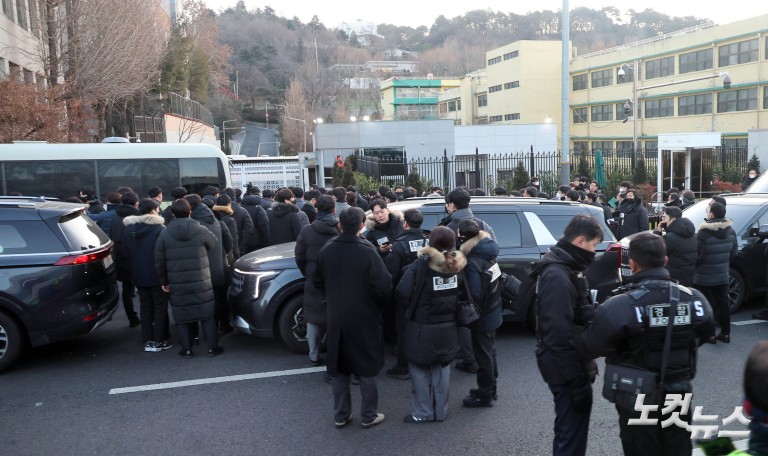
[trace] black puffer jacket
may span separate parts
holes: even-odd
[[[377,223],[372,213],[367,216],[365,220],[365,227],[366,231],[364,236],[376,249],[383,260],[386,260],[387,253],[382,253],[379,248],[383,243],[387,242],[391,244],[399,236],[403,233],[404,229],[402,219],[403,213],[390,209],[388,221],[384,223]]]
[[[492,276],[485,273],[496,265],[499,249],[498,244],[483,230],[478,235],[462,244],[460,249],[467,259],[467,266],[464,271],[469,290],[475,303],[480,307],[482,317],[481,324],[476,326],[472,325],[470,329],[488,332],[495,331],[502,324],[502,308],[501,291],[498,281],[498,277],[492,282]]]
[[[214,247],[208,251],[208,262],[210,269],[210,275],[213,286],[216,287],[227,285],[227,278],[225,268],[225,262],[226,254],[224,246],[222,227],[219,221],[205,204],[202,203],[192,209],[191,218],[210,231],[215,236],[216,240]]]
[[[666,228],[666,233],[663,237],[666,245],[666,253],[668,258],[668,262],[666,268],[669,270],[671,278],[677,280],[681,285],[690,286],[693,284],[693,278],[696,271],[697,243],[695,228],[692,222],[686,218],[678,218]]]
[[[236,223],[237,233],[237,240],[236,257],[238,257],[245,252],[250,242],[250,238],[254,235],[255,228],[254,223],[248,211],[239,204],[234,202],[231,203],[231,208],[233,212],[232,217]]]
[[[428,245],[428,238],[420,227],[417,229],[411,228],[404,231],[401,235],[396,238],[392,244],[392,249],[386,259],[387,268],[393,280],[393,287],[396,287],[403,273],[404,268],[414,262],[418,257],[418,253],[420,249]]]
[[[456,251],[456,261],[453,267],[447,264],[443,253],[431,247],[426,247],[420,250],[420,258],[405,269],[403,276],[395,291],[396,308],[408,308],[406,315],[406,340],[405,351],[407,360],[419,366],[426,368],[437,365],[446,366],[456,357],[459,348],[455,316],[460,295],[464,285],[460,272],[465,268],[467,261],[462,252]],[[418,335],[414,338],[409,337],[409,333]]]
[[[318,325],[324,325],[326,321],[326,305],[322,298],[322,294],[316,288],[313,281],[315,276],[316,262],[321,248],[331,239],[339,235],[338,227],[338,218],[333,214],[323,214],[311,224],[303,228],[297,240],[295,248],[295,259],[298,267],[305,277],[304,286],[303,315],[306,321]]]
[[[639,232],[649,230],[649,223],[647,210],[643,207],[642,202],[638,197],[630,204],[624,199],[619,206],[619,237],[620,239]]]
[[[123,236],[123,243],[126,259],[131,272],[132,282],[138,287],[156,287],[164,284],[155,269],[154,256],[155,247],[157,239],[165,228],[163,217],[156,215],[146,214],[137,216],[128,216],[123,221],[125,228]]]
[[[115,212],[115,216],[112,220],[109,234],[114,243],[112,254],[115,262],[116,270],[116,276],[119,281],[131,281],[131,273],[125,257],[125,253],[123,243],[123,234],[125,230],[125,226],[123,222],[126,217],[139,215],[139,211],[135,206],[124,204],[116,205]]]
[[[171,309],[175,321],[182,323],[212,318],[214,310],[214,296],[210,270],[208,262],[209,253],[214,249],[218,241],[212,232],[191,218],[177,218],[159,235],[155,249],[155,268],[163,284],[169,285]]]
[[[733,221],[727,219],[713,219],[700,224],[697,236],[698,241],[696,271],[693,284],[700,285],[721,285],[729,282],[729,267],[730,261],[737,254],[738,246],[736,235],[731,226]]]
[[[296,241],[303,227],[299,214],[299,210],[294,204],[275,202],[272,206],[271,210],[267,211],[270,225],[270,245],[274,245]]]
[[[242,203],[241,207],[246,210],[251,217],[254,226],[254,230],[251,236],[248,240],[246,249],[240,253],[244,254],[269,245],[270,235],[269,221],[266,210],[261,205],[261,199],[258,195],[250,194],[244,197]]]

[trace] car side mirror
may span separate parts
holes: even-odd
[[[761,239],[762,240],[768,239],[768,224],[764,224],[759,227],[757,233],[757,237]]]

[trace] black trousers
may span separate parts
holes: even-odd
[[[473,328],[471,331],[472,344],[476,362],[478,367],[477,378],[478,391],[483,398],[490,399],[493,395],[496,389],[496,379],[498,375],[498,371],[496,366],[495,347],[495,331],[490,332],[486,332],[481,329],[477,330]]]
[[[149,341],[162,342],[168,337],[168,326],[169,318],[168,314],[169,294],[163,291],[161,286],[154,287],[137,287],[140,303],[141,321],[142,339],[144,343]]]
[[[720,327],[720,332],[725,335],[730,335],[730,314],[728,292],[728,283],[719,285],[694,285],[695,288],[702,292],[709,302],[713,310],[716,319]]]
[[[120,283],[122,283],[121,297],[126,315],[130,321],[128,322],[132,322],[137,319],[138,319],[138,315],[135,309],[133,301],[134,289],[134,285],[132,281],[128,280],[124,280]]]
[[[213,349],[218,347],[218,332],[216,326],[215,318],[210,318],[201,321],[206,342],[209,349]],[[198,321],[185,323],[178,323],[179,331],[179,341],[182,349],[191,349],[192,331],[193,327],[197,327]]]
[[[215,314],[216,324],[218,329],[223,329],[230,325],[230,309],[227,297],[227,286],[227,285],[214,287],[215,309]]]
[[[548,384],[554,397],[556,418],[555,419],[553,446],[553,456],[584,456],[586,453],[591,407],[586,410],[575,410],[573,406],[573,393],[571,387],[564,384],[560,385]],[[649,455],[653,453],[645,453]]]
[[[397,359],[396,368],[404,372],[408,372],[408,363],[406,355],[405,342],[405,329],[407,320],[405,315],[408,307],[407,303],[401,305],[395,304],[395,316],[397,344]]]
[[[628,425],[628,420],[632,418],[636,419],[641,416],[641,411],[627,410],[617,406],[620,424],[620,436],[625,456],[645,456],[649,455],[660,456],[690,456],[692,452],[692,445],[689,432],[685,429],[674,424],[665,428],[661,427],[662,422],[669,418],[672,414],[661,415],[662,403],[657,411],[650,411],[647,418],[657,420],[656,424],[642,425]],[[680,421],[690,424],[692,413],[690,409],[686,415],[679,415]],[[672,411],[680,413],[680,406]]]

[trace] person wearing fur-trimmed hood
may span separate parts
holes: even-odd
[[[455,233],[450,228],[438,226],[429,235],[429,246],[421,249],[419,259],[407,267],[395,291],[398,307],[407,302],[405,337],[405,345],[412,385],[412,412],[403,419],[407,423],[421,423],[444,420],[446,416],[450,375],[450,364],[458,353],[458,343],[456,313],[463,284],[462,271],[467,263],[466,257],[456,249]]]

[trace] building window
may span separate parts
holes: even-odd
[[[588,76],[587,73],[573,76],[573,91],[584,90],[588,88]]]
[[[494,93],[502,90],[502,85],[500,84],[498,85],[492,86],[488,88],[488,92],[490,93]]]
[[[499,115],[497,116],[490,116],[489,118],[489,122],[493,123],[494,122],[498,122],[502,121],[503,117],[504,116]]]
[[[588,149],[588,142],[586,141],[574,141],[573,144],[573,151],[576,152],[586,152]]]
[[[623,64],[616,70],[617,84],[622,84],[626,83],[633,82],[635,78],[635,69],[625,64]],[[624,74],[623,76],[619,76],[619,70],[623,70]]]
[[[705,94],[686,96],[682,96],[678,98],[678,116],[682,116],[704,114],[708,114],[712,113],[712,94],[710,93]]]
[[[520,120],[520,115],[519,113],[515,113],[513,114],[508,114],[504,115],[504,120],[507,121],[516,120]]]
[[[748,145],[748,138],[729,138],[722,140],[722,146],[727,149],[740,148],[746,148]]]
[[[447,110],[450,112],[455,112],[457,109],[456,101],[455,100],[453,101],[449,101],[447,104]]]
[[[488,66],[493,65],[501,62],[501,58],[500,56],[488,60]]]
[[[610,69],[607,70],[597,71],[591,73],[592,88],[607,86],[613,84],[613,71]]]
[[[674,75],[674,69],[675,61],[674,57],[668,57],[646,62],[645,67],[645,75],[646,79],[650,79]]]
[[[612,151],[613,147],[613,142],[611,141],[592,141],[592,151],[597,151],[598,149],[604,152],[608,152]]]
[[[591,121],[609,121],[613,120],[613,113],[611,105],[597,105],[595,106],[591,106]]]
[[[768,86],[764,86],[763,88],[764,92],[763,103],[763,109],[768,109]],[[0,62],[1,64],[1,60]]]
[[[485,125],[489,123],[489,120],[487,116],[482,116],[484,117],[479,117],[477,120],[477,124],[481,125]]]
[[[586,123],[587,121],[587,108],[585,107],[581,107],[577,108],[573,108],[573,123],[575,124],[582,123]]]
[[[679,55],[679,73],[682,74],[697,71],[707,70],[713,68],[713,52],[712,48],[698,51]]]
[[[483,107],[487,106],[487,94],[481,94],[483,95],[478,95],[477,100],[477,106],[479,107]]]
[[[645,101],[645,118],[649,118],[670,117],[674,115],[674,98],[663,98],[659,99],[649,100]]]
[[[519,81],[512,81],[514,82],[509,82],[504,84],[504,89],[508,89],[515,88],[519,87]]]
[[[717,113],[753,110],[757,109],[757,88],[748,88],[744,89],[726,91],[718,93],[718,106]]]
[[[718,47],[719,60],[718,61],[718,66],[721,67],[738,64],[746,63],[758,60],[759,44],[759,40],[755,39],[749,40]]]
[[[2,3],[2,12],[12,21],[14,20],[13,7],[12,0],[0,0]]]
[[[518,57],[519,53],[519,51],[513,51],[503,55],[503,60],[507,60]]]
[[[634,148],[634,145],[632,141],[617,141],[616,146],[617,156],[630,156]]]

